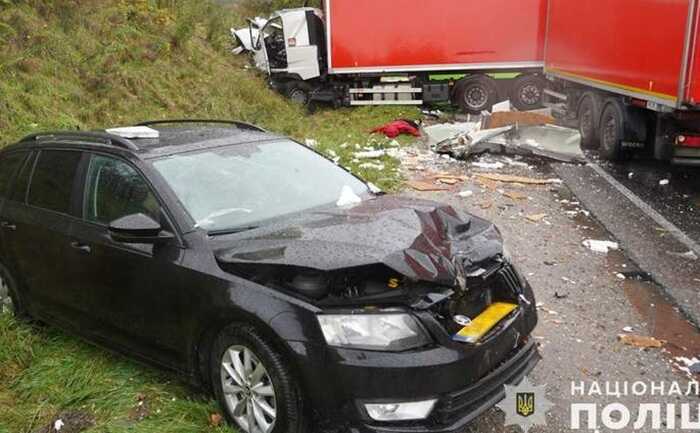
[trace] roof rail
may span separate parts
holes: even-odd
[[[210,119],[171,119],[166,120],[160,120],[143,122],[136,125],[137,126],[150,126],[166,124],[191,123],[216,124],[221,124],[235,126],[240,129],[244,129],[253,130],[261,132],[267,132],[265,129],[249,123],[237,121]]]
[[[139,150],[137,146],[131,141],[122,137],[107,133],[95,132],[69,131],[63,131],[59,132],[44,132],[32,134],[25,137],[20,140],[20,143],[34,142],[47,139],[62,140],[89,141],[88,142],[100,141],[104,144],[120,147],[133,151]]]

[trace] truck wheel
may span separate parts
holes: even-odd
[[[519,77],[513,82],[510,94],[510,99],[514,107],[521,111],[525,111],[543,108],[544,82],[538,75],[527,74]]]
[[[292,81],[287,84],[286,89],[286,96],[293,102],[298,105],[305,106],[309,104],[310,98],[311,86],[303,81]]]
[[[577,116],[579,120],[579,131],[581,135],[582,143],[582,147],[587,148],[595,148],[599,146],[599,123],[601,115],[601,101],[599,96],[590,92],[586,92],[581,99],[578,109]]]
[[[498,94],[497,87],[493,79],[484,75],[477,75],[464,78],[458,82],[454,95],[454,100],[465,113],[478,114],[485,110],[490,110],[494,104],[498,102]]]
[[[599,153],[602,158],[611,161],[622,161],[629,158],[629,154],[623,149],[622,144],[624,138],[625,124],[624,108],[618,100],[614,99],[609,99],[604,106],[600,121],[600,129],[599,133],[600,139],[600,146]]]
[[[287,363],[278,351],[252,326],[239,325],[229,327],[223,330],[214,343],[211,355],[210,374],[215,394],[228,421],[246,433],[305,433],[305,421],[300,388]]]

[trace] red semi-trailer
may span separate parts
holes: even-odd
[[[589,0],[583,1],[549,0],[545,50],[545,72],[549,81],[546,99],[560,109],[560,114],[578,122],[584,145],[600,148],[600,153],[605,159],[620,160],[628,158],[637,150],[646,149],[657,158],[679,164],[700,165],[700,41],[698,37],[700,13],[697,0]]]
[[[439,2],[427,2],[423,0],[323,0],[322,9],[304,8],[283,10],[273,14],[258,33],[251,22],[250,37],[258,66],[270,74],[272,85],[298,102],[328,101],[338,106],[367,105],[391,105],[451,102],[469,112],[479,113],[499,101],[509,98],[520,110],[541,106],[544,81],[542,74],[545,28],[546,0],[443,0]],[[513,72],[510,80],[495,80],[494,73]]]

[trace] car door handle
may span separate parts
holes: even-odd
[[[73,249],[75,249],[84,254],[90,254],[91,252],[91,247],[89,246],[76,241],[75,241],[70,244]]]
[[[0,221],[0,228],[9,230],[14,231],[17,229],[17,226],[13,224],[6,221],[2,221],[1,223]]]

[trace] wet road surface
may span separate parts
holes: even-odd
[[[600,165],[615,178],[696,241],[700,241],[700,168],[694,167],[679,167],[656,161],[644,160],[635,160],[623,164],[601,163]]]
[[[700,333],[659,286],[648,279],[646,270],[639,267],[625,249],[607,254],[594,253],[581,244],[585,239],[618,240],[596,220],[567,185],[529,186],[502,183],[492,184],[480,182],[474,173],[486,171],[463,162],[441,159],[427,153],[414,155],[403,162],[407,178],[422,179],[441,171],[470,177],[464,183],[453,186],[448,191],[430,192],[407,191],[408,194],[447,202],[495,222],[501,230],[517,262],[532,284],[537,298],[540,322],[534,333],[544,359],[530,376],[537,385],[546,384],[548,397],[557,406],[548,413],[548,426],[532,428],[533,432],[571,432],[571,403],[596,403],[601,410],[606,404],[621,402],[631,409],[634,421],[641,403],[666,403],[669,397],[625,395],[621,397],[607,396],[573,396],[571,389],[572,383],[603,384],[607,381],[686,383],[691,379],[679,357],[691,358],[700,354]],[[469,432],[515,432],[519,428],[504,428],[504,414],[494,408],[469,427]],[[507,166],[497,172],[545,179],[559,176],[550,165],[528,160],[529,166]],[[625,333],[658,338],[666,342],[663,349],[642,349],[622,344],[617,337]],[[697,396],[682,396],[675,401],[699,403]],[[673,210],[671,199],[657,203],[662,213],[664,202]],[[637,431],[657,431],[650,424]],[[459,191],[471,191],[471,195],[459,196]],[[625,178],[624,168],[615,174]],[[670,175],[672,188],[676,177]],[[414,170],[415,165],[425,169]]]

